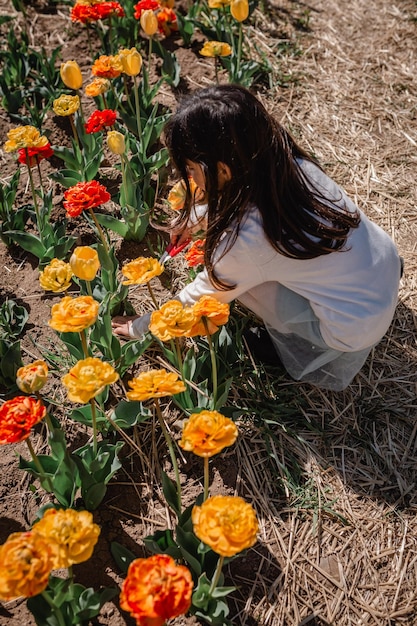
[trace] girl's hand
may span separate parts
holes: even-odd
[[[170,243],[176,246],[178,246],[189,241],[192,237],[193,232],[191,228],[187,227],[184,229],[178,229],[172,228],[170,235]]]
[[[132,338],[132,321],[139,318],[141,316],[117,316],[112,319],[111,323],[112,329],[114,334],[119,336]]]

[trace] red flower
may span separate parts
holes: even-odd
[[[124,17],[125,13],[123,8],[119,2],[110,1],[106,1],[100,3],[93,6],[99,17],[96,19],[104,19],[108,17],[114,16],[119,17]]]
[[[187,612],[190,606],[193,583],[190,572],[184,565],[177,565],[171,556],[164,554],[156,554],[146,559],[140,558],[135,560],[130,564],[126,578],[123,584],[120,599],[120,604],[123,610],[129,611],[136,620],[138,626],[162,626],[169,619],[178,616]]]
[[[157,13],[158,29],[161,34],[168,36],[174,31],[178,31],[177,18],[175,12],[169,8],[165,7]]]
[[[75,4],[71,11],[71,20],[75,22],[79,22],[84,24],[113,16],[122,17],[125,15],[124,9],[119,2],[107,1],[92,5]]]
[[[0,408],[0,444],[17,443],[29,438],[31,428],[45,417],[46,413],[46,409],[40,400],[27,396],[18,396],[5,402]]]
[[[157,0],[140,0],[134,7],[135,10],[134,17],[139,20],[143,11],[147,10],[151,10],[155,11],[161,8],[161,3]]]
[[[105,129],[105,127],[109,127],[113,126],[116,120],[117,115],[116,111],[109,109],[102,110],[97,110],[92,113],[87,121],[85,125],[85,131],[89,134],[101,131]]]
[[[49,142],[45,146],[30,148],[22,148],[18,150],[18,162],[26,165],[29,167],[33,167],[39,163],[42,159],[49,158],[53,156],[54,152]]]
[[[69,217],[77,217],[86,209],[90,209],[98,206],[108,201],[111,197],[104,185],[102,185],[94,180],[87,182],[80,182],[67,190],[64,194],[65,199],[63,203]]]

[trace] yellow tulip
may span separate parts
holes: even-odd
[[[208,4],[209,8],[214,9],[220,9],[225,6],[230,5],[231,0],[208,0]]]
[[[73,274],[71,267],[69,264],[61,260],[54,258],[44,269],[39,276],[39,281],[42,288],[46,291],[51,291],[55,293],[60,293],[66,291],[70,286]]]
[[[150,257],[138,257],[138,258],[124,265],[121,270],[123,275],[128,279],[121,284],[125,285],[135,285],[146,284],[153,278],[163,273],[164,269],[157,259]]]
[[[178,379],[178,375],[172,372],[168,372],[164,369],[152,370],[146,372],[142,372],[140,375],[127,383],[133,389],[125,394],[130,401],[145,401],[150,399],[173,395],[185,391],[186,387],[183,381]]]
[[[139,74],[141,70],[142,66],[142,56],[134,46],[130,49],[124,49],[119,52],[119,56],[123,66],[123,73],[124,73],[130,76],[135,76]]]
[[[224,496],[218,495],[207,499],[201,506],[194,506],[191,516],[195,535],[215,552],[224,557],[231,557],[252,546],[256,541],[258,529],[258,523],[255,512],[251,505],[242,498],[237,496]]]
[[[140,18],[140,23],[142,28],[147,35],[151,37],[157,32],[158,28],[158,22],[157,18],[154,13],[151,9],[146,9],[148,10],[143,11]]]
[[[124,154],[126,150],[125,139],[124,135],[118,131],[108,131],[106,140],[108,147],[112,153],[120,155]]]
[[[230,45],[224,42],[214,41],[204,42],[203,48],[199,51],[202,56],[211,57],[228,56],[232,54],[232,49]]]
[[[57,303],[52,306],[51,313],[51,318],[48,323],[50,327],[59,332],[79,332],[93,325],[97,320],[99,308],[99,303],[90,296],[80,296],[73,298],[69,296],[65,296]]]
[[[16,384],[21,391],[28,394],[33,394],[40,390],[46,383],[48,375],[48,367],[44,360],[37,360],[29,364],[21,367],[17,370],[16,377]]]
[[[73,60],[71,60],[61,64],[60,69],[60,75],[62,80],[67,87],[74,90],[77,90],[81,88],[83,83],[83,80],[80,68],[77,62]]]
[[[94,523],[92,514],[87,511],[76,511],[72,509],[63,510],[47,509],[41,520],[34,525],[32,532],[47,541],[54,555],[54,569],[67,568],[75,564],[81,563],[89,559],[98,540],[100,529],[98,525]]]
[[[68,116],[74,114],[80,107],[80,99],[78,95],[73,96],[64,94],[58,98],[53,101],[53,109],[55,114],[59,116]]]
[[[86,96],[93,97],[97,97],[104,94],[109,90],[111,85],[109,80],[105,78],[96,77],[90,84],[86,86],[84,91]]]
[[[175,337],[187,336],[187,334],[197,321],[194,313],[191,307],[184,307],[178,300],[170,300],[161,306],[159,310],[154,311],[151,315],[149,327],[150,332],[162,341],[168,341]]]
[[[231,14],[238,22],[242,22],[248,18],[249,12],[249,7],[248,0],[231,0],[230,6],[230,10]]]
[[[117,381],[119,376],[112,366],[108,363],[94,357],[89,357],[79,361],[67,374],[62,377],[62,383],[67,389],[68,399],[73,402],[86,403],[98,395],[109,385]]]
[[[97,251],[89,246],[80,246],[75,248],[69,262],[73,273],[77,278],[88,281],[92,281],[95,277],[100,267],[100,263]]]
[[[28,125],[24,125],[12,129],[7,133],[8,141],[5,142],[4,147],[5,152],[13,152],[23,148],[37,148],[45,146],[48,142],[47,136],[41,136],[39,131],[35,127]]]

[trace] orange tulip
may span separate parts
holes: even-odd
[[[28,438],[32,427],[41,421],[46,415],[46,409],[41,401],[27,396],[18,396],[3,403],[0,407],[0,444],[18,443]]]
[[[51,311],[51,319],[48,323],[50,327],[59,332],[79,332],[94,324],[97,320],[99,308],[99,303],[90,296],[80,296],[73,298],[69,296],[65,296],[61,301],[53,305]]]
[[[226,303],[222,303],[212,296],[206,295],[200,298],[192,308],[194,314],[196,319],[195,323],[189,331],[187,336],[192,337],[198,335],[202,335],[213,334],[218,331],[218,327],[227,323],[230,312],[230,306]]]
[[[118,373],[114,369],[109,363],[104,362],[97,358],[93,357],[89,357],[79,361],[70,370],[67,374],[62,377],[62,382],[67,389],[68,395],[68,399],[73,402],[86,403],[98,395],[109,385],[117,381],[119,377]]]
[[[138,258],[124,265],[121,270],[123,275],[127,280],[123,281],[122,285],[135,285],[146,284],[153,278],[163,273],[164,269],[157,259],[150,257],[138,257]]]
[[[48,367],[45,361],[41,360],[37,360],[29,364],[21,367],[17,370],[16,377],[16,383],[21,391],[28,394],[32,394],[40,390],[46,383],[48,375]]]
[[[162,341],[168,341],[175,337],[189,336],[187,335],[196,322],[196,317],[191,307],[186,308],[178,301],[174,300],[170,300],[160,307],[160,309],[152,313],[149,328],[150,332]]]
[[[210,457],[221,452],[226,447],[235,443],[238,434],[238,430],[234,422],[217,411],[204,410],[199,413],[194,413],[190,417],[184,424],[180,445],[184,450],[192,452],[198,456],[205,457]]]
[[[136,378],[128,382],[129,387],[133,390],[126,393],[127,398],[131,401],[145,401],[152,398],[156,398],[173,395],[185,391],[186,387],[182,380],[178,380],[178,376],[176,373],[168,372],[164,369],[152,370],[140,373]]]

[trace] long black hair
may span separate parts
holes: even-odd
[[[359,226],[359,212],[352,212],[339,205],[334,204],[337,199],[325,198],[305,176],[299,164],[300,158],[316,162],[267,111],[261,102],[247,89],[238,85],[224,84],[201,89],[184,98],[166,124],[165,139],[173,164],[187,186],[187,196],[180,222],[186,224],[193,206],[186,165],[188,160],[199,163],[205,175],[208,207],[205,249],[205,264],[211,280],[217,287],[227,289],[232,287],[221,282],[216,276],[212,263],[213,254],[226,230],[229,234],[224,254],[233,245],[249,207],[256,206],[261,213],[265,235],[273,247],[284,256],[300,259],[309,259],[341,249],[345,243],[350,229]],[[218,162],[224,163],[230,168],[231,180],[218,190]]]

